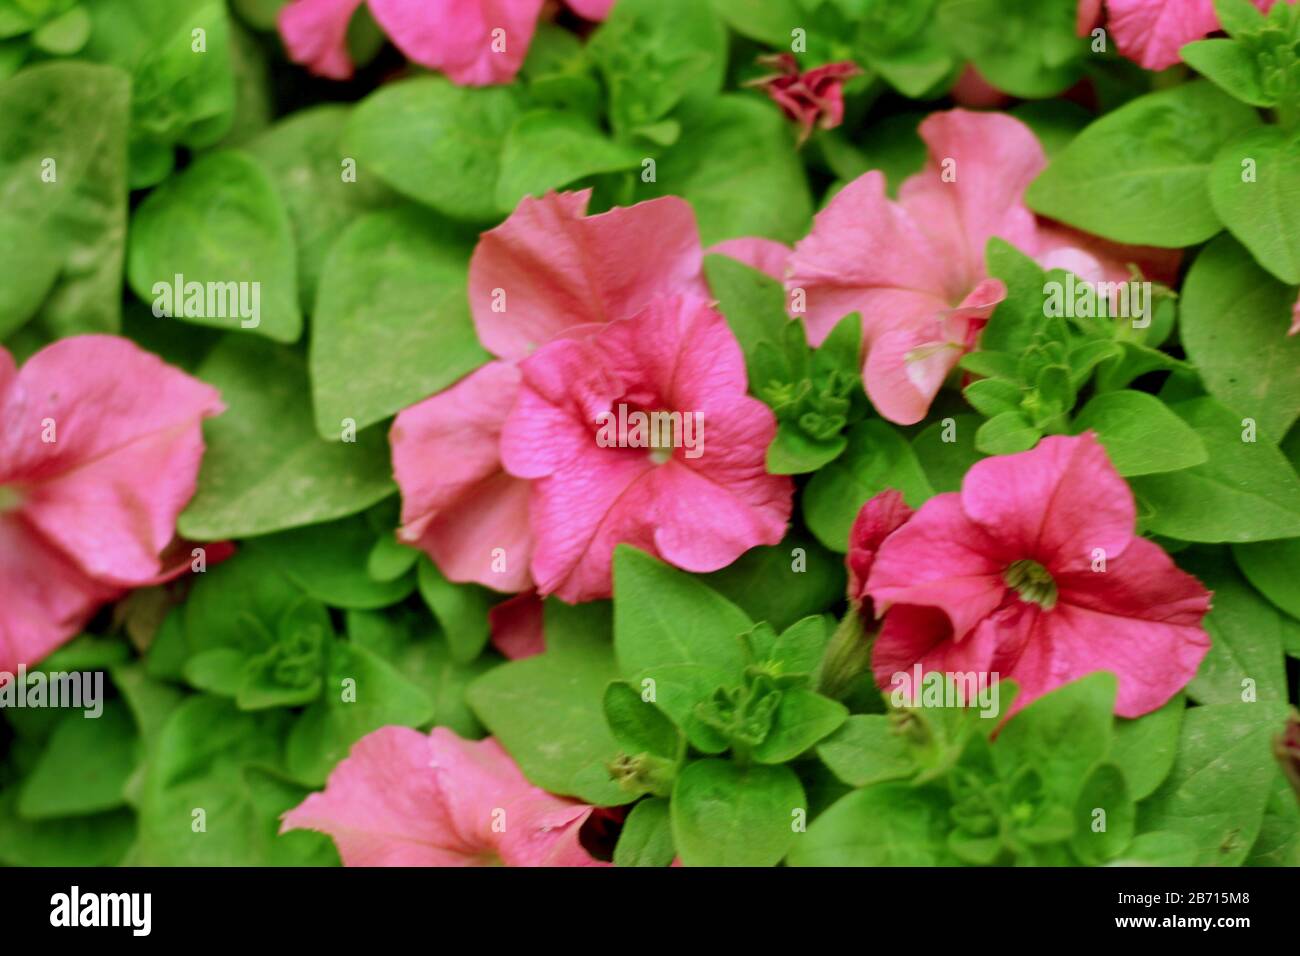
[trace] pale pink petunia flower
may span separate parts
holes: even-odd
[[[201,420],[225,410],[217,391],[119,337],[89,334],[60,340],[33,355],[19,371],[8,351],[0,351],[0,672],[38,661],[77,633],[103,603],[117,599],[131,588],[155,583],[188,567],[188,552],[175,568],[169,564],[177,516],[193,495],[203,451]]]
[[[1300,296],[1292,308],[1292,322],[1287,334],[1293,336],[1300,332]]]
[[[921,421],[942,384],[964,354],[973,348],[990,315],[1007,293],[1001,280],[988,277],[984,253],[990,237],[999,237],[1048,266],[1067,265],[1090,278],[1127,279],[1126,261],[1147,257],[1149,250],[1113,246],[1038,219],[1023,203],[1023,191],[1047,164],[1042,148],[1028,127],[1009,115],[956,109],[927,116],[918,129],[930,152],[926,168],[902,182],[896,202],[887,198],[883,173],[871,170],[849,183],[816,215],[811,233],[798,243],[788,261],[786,283],[794,314],[804,319],[812,345],[819,346],[842,316],[857,310],[863,321],[864,385],[880,415],[902,425]]]
[[[1120,53],[1147,69],[1162,70],[1181,61],[1180,50],[1187,43],[1204,38],[1221,28],[1212,0],[1106,0],[1107,26]],[[1099,20],[1100,0],[1081,0],[1078,17],[1079,32],[1085,35]],[[1255,6],[1267,13],[1276,0],[1253,0]]]
[[[368,0],[370,12],[382,30],[408,59],[430,69],[441,71],[458,85],[477,86],[507,83],[514,79],[526,57],[545,0]],[[290,58],[318,75],[340,80],[351,78],[354,67],[347,50],[346,38],[350,21],[365,0],[294,0],[280,10],[278,25]],[[570,0],[569,6],[582,17],[597,20],[605,18],[614,0]]]
[[[748,395],[742,351],[722,316],[702,298],[691,294],[658,297],[638,315],[608,324],[587,338],[559,338],[521,363],[524,384],[502,434],[502,459],[509,473],[532,482],[530,513],[535,544],[531,569],[539,591],[573,602],[610,596],[612,553],[618,543],[629,543],[688,571],[707,572],[726,566],[751,547],[780,541],[791,511],[792,484],[788,477],[767,474],[764,454],[775,433],[776,421],[768,406]],[[617,445],[600,439],[612,421],[655,412],[678,415],[649,448],[646,435],[620,429]]]
[[[1097,670],[1113,671],[1118,679],[1117,714],[1133,718],[1159,708],[1190,681],[1211,644],[1202,624],[1212,596],[1194,577],[1180,570],[1157,544],[1136,535],[1134,497],[1091,432],[1077,437],[1048,436],[1032,451],[982,460],[967,472],[961,490],[928,499],[913,518],[883,541],[871,569],[866,589],[885,621],[873,650],[872,667],[880,687],[890,687],[896,673],[909,673],[918,662],[924,672],[989,674],[1012,680],[1019,686],[1015,709],[1066,683]]]
[[[816,128],[827,130],[838,127],[844,118],[843,85],[845,81],[862,73],[861,67],[851,61],[843,61],[822,65],[809,70],[801,70],[797,59],[790,52],[759,57],[759,63],[775,69],[776,73],[753,80],[746,84],[763,90],[781,109],[787,118],[799,125],[798,144],[802,145]]]
[[[436,728],[428,735],[409,728],[390,726],[375,731],[360,740],[330,774],[325,790],[308,796],[302,804],[284,814],[281,832],[307,828],[331,835],[346,866],[603,866],[580,845],[579,830],[594,808],[547,793],[529,783],[503,748],[493,738],[468,742],[446,728]]]

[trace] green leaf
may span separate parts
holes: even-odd
[[[1300,589],[1296,585],[1296,569],[1300,567],[1300,538],[1231,546],[1233,555],[1240,569],[1253,586],[1276,606],[1295,619],[1300,619]]]
[[[1211,637],[1211,647],[1186,693],[1200,704],[1239,703],[1249,699],[1264,701],[1286,701],[1288,694],[1283,649],[1283,630],[1287,625],[1282,614],[1250,587],[1237,571],[1225,549],[1216,554],[1197,551],[1180,556],[1182,567],[1199,578],[1213,593],[1213,607],[1202,624]]]
[[[1123,771],[1130,795],[1136,800],[1143,799],[1155,790],[1169,773],[1175,758],[1178,735],[1186,705],[1185,697],[1180,693],[1159,709],[1136,719],[1117,718],[1114,730],[1114,742],[1108,760]]]
[[[1052,96],[1072,85],[1080,75],[1080,64],[1087,47],[1075,35],[1076,5],[1070,0],[1041,0],[1028,4],[1012,0],[942,0],[937,12],[938,21],[947,39],[997,88],[1019,97],[1036,98]]]
[[[357,105],[344,136],[344,155],[356,158],[359,178],[374,173],[399,192],[454,218],[480,222],[497,220],[496,191],[503,141],[519,113],[515,95],[509,87],[460,87],[441,77],[425,76],[384,85]]]
[[[17,813],[26,820],[39,821],[68,816],[83,816],[117,808],[123,805],[125,786],[137,763],[135,727],[126,707],[121,701],[107,701],[97,719],[90,717],[88,711],[74,710],[63,715],[36,764],[19,789]]]
[[[718,306],[745,354],[751,387],[755,384],[756,377],[751,356],[761,342],[780,343],[790,321],[785,310],[785,293],[781,283],[760,271],[727,256],[712,253],[704,258],[704,268],[710,290],[718,301]]]
[[[73,6],[65,12],[47,21],[31,35],[33,46],[47,53],[58,56],[65,56],[77,53],[85,44],[90,34],[91,20],[84,6]]]
[[[492,600],[492,591],[475,584],[458,584],[448,581],[427,556],[420,556],[417,577],[420,594],[443,628],[455,660],[466,663],[478,657],[486,645],[490,635],[488,616]]]
[[[1243,542],[1300,536],[1300,479],[1277,447],[1266,440],[1242,441],[1245,431],[1239,417],[1211,399],[1201,398],[1177,403],[1170,408],[1198,432],[1209,454],[1209,462],[1183,471],[1137,477],[1131,483],[1139,500],[1151,513],[1144,515],[1144,526],[1152,532],[1187,541],[1216,542]]]
[[[120,324],[121,278],[126,220],[126,147],[130,90],[128,77],[118,69],[71,62],[36,64],[0,84],[0,232],[0,339],[37,316],[45,334],[52,337],[88,332],[116,332]]]
[[[1036,212],[1118,242],[1178,247],[1202,242],[1222,227],[1209,198],[1208,173],[1215,154],[1224,142],[1259,123],[1254,109],[1235,100],[1203,80],[1144,95],[1094,122],[1055,158],[1025,192],[1026,203]]]
[[[138,839],[125,862],[132,866],[173,866],[300,865],[325,863],[338,858],[327,836],[302,832],[279,838],[280,815],[303,800],[307,791],[273,776],[283,766],[283,737],[289,718],[285,711],[239,712],[232,703],[211,696],[192,696],[174,710],[149,755],[140,795]]]
[[[447,641],[436,634],[425,615],[387,612],[347,611],[347,632],[352,642],[383,658],[401,675],[424,692],[434,709],[433,724],[449,727],[462,737],[475,739],[484,735],[484,729],[465,701],[466,688],[475,678],[496,666],[497,662],[485,656],[465,665],[453,660]]]
[[[375,540],[367,557],[366,565],[367,573],[374,580],[380,582],[392,582],[405,575],[415,567],[421,553],[418,549],[402,544],[393,537],[386,534]]]
[[[1258,837],[1244,865],[1251,866],[1300,866],[1300,806],[1297,802],[1293,789],[1281,773],[1277,773]]]
[[[868,787],[878,783],[905,779],[916,773],[917,765],[905,738],[897,732],[889,717],[877,714],[855,715],[849,717],[840,729],[817,745],[817,754],[830,770],[843,782],[854,787]]]
[[[936,493],[958,491],[968,469],[985,456],[975,448],[975,437],[981,422],[978,416],[963,414],[951,417],[951,426],[947,417],[929,424],[912,439],[912,448],[925,473],[929,483]]]
[[[358,173],[353,182],[346,178],[341,140],[351,112],[348,107],[329,103],[291,114],[241,147],[264,167],[271,178],[292,223],[298,257],[299,300],[303,308],[311,310],[321,277],[328,274],[326,257],[346,227],[364,213],[395,201],[394,195],[375,177]],[[393,322],[401,316],[395,313],[387,318]],[[313,317],[318,325],[321,320],[318,310]]]
[[[792,760],[840,727],[848,716],[848,710],[842,704],[805,688],[789,687],[783,691],[768,734],[753,751],[753,757],[758,763],[779,764]]]
[[[651,196],[678,195],[689,201],[696,213],[703,243],[707,246],[726,239],[755,236],[791,243],[805,235],[813,210],[805,170],[794,148],[793,136],[779,112],[753,98],[737,95],[726,95],[713,98],[695,98],[683,104],[677,115],[683,125],[679,142],[657,161],[656,182],[644,185]]]
[[[726,64],[727,31],[708,3],[691,0],[621,0],[591,37],[587,51],[602,72],[609,94],[609,116],[616,136],[623,140],[667,115],[689,92],[707,100],[721,85]]]
[[[1005,411],[982,423],[976,432],[974,440],[975,450],[987,455],[1006,455],[1028,450],[1034,447],[1042,434],[1021,411]]]
[[[307,375],[302,359],[293,352],[243,336],[230,336],[217,346],[200,367],[199,377],[220,389],[228,411],[203,425],[207,446],[196,494],[177,524],[182,535],[200,541],[251,536],[344,517],[359,512],[392,493],[393,486],[385,434],[376,428],[358,433],[356,442],[328,443],[318,436],[312,422]]]
[[[1229,39],[1206,39],[1189,43],[1180,48],[1179,55],[1184,62],[1237,100],[1258,107],[1274,106],[1274,98],[1264,91],[1257,71],[1255,58],[1245,44]]]
[[[604,716],[614,738],[628,755],[646,753],[675,762],[683,751],[681,735],[670,719],[652,703],[645,700],[639,692],[626,682],[616,681],[607,686],[603,700]]]
[[[1095,432],[1119,474],[1129,476],[1175,471],[1205,463],[1209,456],[1199,435],[1157,398],[1144,392],[1121,390],[1095,395],[1078,414],[1071,425],[1071,433],[1077,435],[1089,430]]]
[[[1195,849],[1194,866],[1234,866],[1245,860],[1260,831],[1276,768],[1271,755],[1271,739],[1282,723],[1286,708],[1282,704],[1263,701],[1251,704],[1239,703],[1207,705],[1189,709],[1184,716],[1174,768],[1161,787],[1139,807],[1139,830],[1168,830],[1190,841]]]
[[[1134,799],[1128,791],[1125,775],[1113,763],[1102,763],[1093,768],[1084,781],[1074,808],[1075,829],[1070,846],[1080,859],[1091,865],[1101,864],[1118,856],[1129,846],[1134,834],[1136,815]]]
[[[1107,671],[1099,671],[1064,685],[1032,702],[1012,718],[1002,730],[992,754],[1001,776],[1008,778],[1022,767],[1033,767],[1041,774],[1045,789],[1064,806],[1073,806],[1080,787],[1091,767],[1108,755],[1111,745],[1113,714],[1117,684],[1115,675]]]
[[[340,521],[310,526],[252,540],[245,546],[252,551],[268,555],[298,587],[313,597],[331,606],[343,608],[366,609],[386,607],[403,599],[414,590],[415,582],[410,575],[386,582],[375,581],[368,573],[369,549],[374,538],[364,517],[357,516]]]
[[[808,810],[804,790],[797,776],[786,766],[757,766],[742,768],[726,760],[708,759],[689,763],[676,780],[671,799],[671,815],[674,843],[684,866],[774,866],[790,851],[796,838],[794,823]]]
[[[1132,840],[1128,848],[1119,859],[1111,861],[1108,865],[1115,866],[1150,866],[1187,867],[1192,866],[1196,858],[1196,848],[1189,839],[1177,833],[1164,831],[1154,831],[1140,834]]]
[[[614,865],[621,867],[665,867],[671,864],[675,854],[671,825],[669,800],[651,797],[641,801],[634,806],[625,821],[613,854]]]
[[[855,426],[848,434],[849,445],[844,454],[815,474],[804,489],[802,503],[803,513],[809,528],[822,544],[835,551],[846,551],[850,528],[862,505],[876,494],[888,488],[898,489],[911,507],[918,507],[934,493],[911,447],[896,428],[879,419],[867,419]]]
[[[917,788],[897,783],[883,783],[857,790],[840,799],[813,821],[806,834],[800,837],[788,860],[790,866],[943,866],[951,861],[946,844],[946,835],[950,827],[948,798],[940,789],[932,787]]]
[[[706,730],[695,713],[695,704],[707,698],[719,687],[738,683],[745,664],[737,638],[754,625],[745,613],[693,576],[671,568],[648,555],[626,545],[617,546],[614,557],[614,643],[621,675],[637,690],[653,689],[653,700],[695,744]]]
[[[323,786],[329,773],[361,738],[382,727],[393,725],[416,727],[429,723],[434,717],[434,706],[425,692],[385,659],[362,646],[335,640],[329,651],[329,669],[321,698],[306,709],[290,731],[286,744],[286,770],[294,779],[311,786]]]
[[[643,156],[641,152],[612,141],[586,118],[574,114],[551,110],[530,112],[518,118],[505,138],[499,178],[496,185],[496,202],[502,213],[510,213],[523,196],[536,196],[597,174],[611,173],[641,167]]]
[[[699,577],[703,582],[736,605],[755,621],[765,621],[782,630],[808,615],[823,611],[843,598],[846,580],[843,558],[801,533],[790,534],[780,545],[753,547],[725,569]]]
[[[135,838],[136,814],[124,809],[90,816],[80,816],[33,822],[18,817],[14,808],[18,799],[18,789],[11,788],[0,794],[0,862],[8,866],[33,867],[98,867],[119,865]]]
[[[297,340],[303,328],[298,302],[296,255],[289,219],[266,172],[245,153],[228,151],[207,155],[148,195],[132,217],[127,275],[132,289],[143,302],[153,303],[155,314],[224,329],[244,329],[284,343]]]
[[[1284,131],[1276,126],[1267,126],[1241,134],[1220,149],[1214,160],[1209,179],[1210,194],[1215,211],[1235,237],[1247,247],[1259,263],[1284,282],[1293,285],[1300,283],[1300,133]]]
[[[507,663],[486,673],[469,686],[468,699],[476,714],[512,756],[530,782],[549,791],[605,806],[628,803],[638,795],[622,789],[610,776],[608,767],[619,754],[619,745],[605,723],[603,701],[607,685],[619,676],[609,639],[607,610],[602,604],[569,607],[550,600],[546,608],[547,649],[543,654]]]
[[[806,13],[798,0],[709,0],[714,9],[730,28],[743,36],[760,41],[769,46],[781,47],[792,41],[792,30],[805,24]]]
[[[350,225],[329,252],[319,288],[309,360],[317,427],[323,437],[337,437],[349,421],[362,429],[444,389],[491,358],[479,345],[470,316],[466,290],[470,244],[468,236],[432,215],[410,208],[372,213]]]
[[[1189,358],[1197,365],[1209,393],[1234,410],[1257,421],[1261,432],[1272,441],[1280,441],[1300,414],[1300,340],[1284,335],[1296,297],[1296,289],[1284,286],[1255,265],[1247,251],[1231,238],[1224,236],[1207,246],[1195,260],[1186,278],[1181,301],[1181,336]]]

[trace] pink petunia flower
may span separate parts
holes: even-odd
[[[493,606],[488,615],[492,645],[507,659],[517,660],[539,655],[545,651],[544,619],[544,602],[534,591],[526,591]]]
[[[747,85],[764,90],[788,118],[799,125],[798,144],[803,146],[815,127],[827,130],[838,127],[843,121],[843,84],[845,80],[861,74],[861,67],[850,61],[841,61],[802,71],[796,58],[790,52],[760,57],[758,62],[776,70],[774,74],[751,81]]]
[[[898,490],[890,488],[877,494],[862,506],[850,531],[846,564],[848,575],[848,599],[858,605],[866,616],[875,618],[866,586],[870,573],[880,547],[886,538],[909,520],[914,513]]]
[[[1286,335],[1293,336],[1300,332],[1300,296],[1292,308],[1292,322]]]
[[[560,338],[522,362],[523,381],[518,400],[502,431],[501,457],[509,473],[531,481],[530,514],[535,543],[531,570],[540,592],[575,602],[610,596],[612,552],[618,543],[630,543],[688,571],[703,572],[719,569],[753,546],[779,542],[791,511],[792,483],[788,477],[767,475],[764,454],[776,431],[775,417],[766,405],[748,396],[745,366],[739,346],[722,316],[697,295],[659,297],[634,317],[610,323],[586,339]],[[667,433],[633,439],[631,430],[615,445],[601,439],[614,420],[632,421],[635,414],[669,414]]]
[[[943,382],[965,352],[973,348],[987,320],[1007,292],[1001,280],[988,277],[984,258],[987,241],[995,235],[1049,265],[1068,265],[1090,279],[1128,279],[1125,262],[1143,260],[1149,250],[1113,246],[1039,220],[1022,202],[1024,190],[1047,164],[1043,150],[1027,126],[1006,114],[953,110],[930,115],[918,128],[930,151],[926,168],[902,182],[897,202],[886,198],[884,174],[871,170],[846,185],[815,218],[811,233],[797,244],[790,257],[786,283],[796,315],[803,315],[811,342],[819,346],[842,316],[858,310],[863,322],[865,390],[882,416],[901,425],[921,421]]]
[[[561,334],[588,331],[607,322],[637,314],[655,295],[672,290],[708,292],[701,275],[703,252],[694,213],[688,202],[677,197],[664,197],[590,216],[586,215],[591,189],[524,198],[503,224],[482,234],[470,260],[469,298],[476,331],[484,347],[503,360],[519,360]]]
[[[1108,27],[1121,54],[1147,69],[1163,70],[1181,61],[1180,48],[1190,42],[1201,39],[1221,29],[1212,0],[1105,0]],[[1086,35],[1102,21],[1102,0],[1080,0],[1077,17],[1077,28],[1080,35]],[[1260,10],[1267,12],[1276,0],[1251,0]]]
[[[503,592],[518,592],[531,586],[529,567],[533,545],[528,525],[528,485],[503,471],[498,447],[501,429],[518,393],[520,373],[512,363],[496,361],[483,366],[448,389],[398,413],[390,432],[394,476],[402,492],[401,526],[397,538],[426,552],[450,581],[478,583]]]
[[[441,71],[459,85],[476,86],[508,83],[514,78],[526,57],[544,0],[368,0],[370,12],[383,31],[408,59],[430,69]],[[327,78],[342,80],[350,78],[354,68],[347,50],[347,28],[356,11],[366,0],[294,0],[279,11],[279,27],[290,59]],[[603,20],[615,0],[569,0],[569,7],[588,20]]]
[[[579,830],[594,808],[547,793],[528,783],[513,760],[493,738],[468,742],[446,728],[435,728],[428,736],[410,728],[388,726],[366,735],[332,771],[324,791],[308,796],[302,804],[284,814],[281,832],[307,828],[331,835],[346,866],[600,866],[579,843]]]
[[[469,299],[477,333],[485,347],[504,361],[491,363],[445,391],[399,413],[390,434],[395,474],[403,497],[401,540],[424,549],[451,581],[479,583],[503,592],[523,591],[534,584],[528,570],[533,544],[528,518],[528,483],[506,473],[500,462],[497,439],[518,392],[519,374],[513,364],[552,340],[592,335],[609,322],[637,315],[658,295],[676,292],[706,297],[698,226],[690,205],[678,197],[665,197],[591,216],[585,214],[591,191],[526,196],[503,224],[482,234],[469,265]],[[736,238],[710,249],[771,270],[783,270],[788,248],[769,240]]]
[[[1061,685],[1097,670],[1112,670],[1118,677],[1117,714],[1132,718],[1159,708],[1194,676],[1211,643],[1201,624],[1212,596],[1194,577],[1180,570],[1159,546],[1134,534],[1135,503],[1128,485],[1116,472],[1094,434],[1045,437],[1032,451],[982,460],[968,471],[960,491],[928,499],[912,519],[883,541],[870,572],[866,589],[885,619],[873,651],[872,669],[881,688],[919,662],[923,672],[984,673],[1016,681],[1016,709]]]
[[[9,353],[0,346],[0,672],[38,661],[77,633],[102,604],[116,599],[131,588],[154,583],[189,566],[188,551],[176,569],[164,564],[164,555],[175,536],[175,519],[193,495],[204,447],[200,422],[225,410],[217,391],[119,337],[88,335],[59,340],[31,357],[19,371]]]

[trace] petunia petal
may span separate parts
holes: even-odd
[[[694,212],[682,198],[665,197],[591,216],[584,216],[591,190],[572,193],[550,193],[540,198],[525,197],[503,224],[483,234],[470,261],[469,295],[475,325],[484,347],[504,359],[520,359],[574,325],[601,324],[635,315],[657,294],[686,289],[708,294],[700,278],[702,254]]]
[[[972,466],[963,480],[961,499],[965,514],[1008,549],[1013,559],[1035,559],[1055,575],[1089,568],[1099,553],[1109,559],[1120,555],[1132,540],[1136,512],[1132,491],[1116,471],[1093,432],[1074,437],[1048,436],[1030,451],[985,459]]]
[[[18,488],[23,518],[93,577],[107,584],[131,585],[146,582],[161,573],[159,555],[174,538],[176,517],[194,493],[203,446],[201,420],[224,410],[217,391],[119,337],[90,335],[61,339],[28,359],[0,400],[0,484]]]
[[[528,485],[504,472],[499,451],[500,432],[519,392],[520,372],[510,363],[492,362],[469,375],[449,389],[399,413],[390,434],[395,477],[402,492],[402,539],[425,550],[449,579],[459,582],[476,582],[500,591],[519,591],[528,588],[532,541],[528,528]]]

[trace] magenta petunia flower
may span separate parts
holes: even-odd
[[[801,70],[797,60],[791,53],[779,53],[758,58],[761,64],[776,69],[776,73],[751,81],[747,84],[764,90],[788,118],[799,125],[798,143],[802,145],[812,133],[814,128],[831,129],[839,126],[843,119],[843,81],[862,73],[861,67],[850,61],[842,61],[828,64],[805,71]]]
[[[1134,496],[1092,433],[1075,437],[1048,436],[1032,451],[982,460],[968,471],[960,492],[940,494],[926,502],[911,520],[883,541],[871,570],[866,589],[885,621],[873,650],[872,668],[881,688],[919,663],[923,671],[998,675],[1018,683],[1017,708],[1065,683],[1099,669],[1118,675],[1117,714],[1132,718],[1159,708],[1192,679],[1211,642],[1202,625],[1212,595],[1192,576],[1180,570],[1157,544],[1135,535]]]
[[[508,83],[513,79],[526,57],[544,0],[368,0],[370,11],[383,31],[410,61],[442,72],[458,85],[476,86]],[[294,0],[279,11],[279,28],[290,58],[322,76],[341,80],[350,78],[354,68],[347,50],[347,28],[357,9],[367,0]],[[569,7],[588,20],[603,20],[615,0],[569,0]]]
[[[791,511],[791,479],[766,473],[765,454],[777,427],[770,408],[746,394],[747,379],[741,350],[722,316],[697,295],[672,295],[656,299],[636,316],[607,324],[588,338],[559,338],[521,363],[523,381],[517,402],[502,431],[502,459],[509,473],[532,482],[530,513],[535,542],[531,570],[540,592],[574,602],[610,596],[612,551],[618,543],[630,543],[688,571],[705,572],[724,567],[752,546],[779,543]],[[637,415],[659,423],[635,437]],[[604,433],[617,422],[618,435]]]
[[[225,410],[217,391],[119,337],[91,335],[62,339],[32,356],[19,371],[8,351],[0,350],[0,672],[40,660],[76,633],[103,603],[119,598],[126,590],[155,582],[186,567],[191,559],[187,551],[178,569],[166,565],[164,555],[175,536],[175,520],[194,493],[203,448],[201,420]]]
[[[1114,37],[1116,47],[1122,55],[1151,70],[1162,70],[1180,62],[1180,48],[1190,42],[1201,39],[1221,28],[1212,0],[1105,0],[1107,27]],[[1077,19],[1078,32],[1084,36],[1102,22],[1102,0],[1080,0]],[[1251,0],[1260,10],[1267,12],[1276,0]]]
[[[388,726],[363,737],[331,773],[325,791],[309,795],[302,804],[284,814],[281,832],[309,828],[332,836],[345,866],[601,866],[579,843],[579,830],[594,808],[552,795],[530,784],[504,749],[493,738],[469,742],[440,726],[427,735],[406,727]]]
[[[860,606],[864,614],[874,617],[866,586],[876,555],[885,539],[909,520],[914,513],[898,490],[890,488],[869,499],[861,508],[850,531],[846,564],[848,579],[847,595],[850,601]]]
[[[1028,127],[1008,115],[955,110],[931,114],[918,128],[930,151],[926,168],[902,182],[896,202],[886,196],[884,174],[871,170],[846,185],[815,218],[811,233],[797,244],[788,262],[786,283],[794,314],[804,317],[811,343],[819,346],[842,316],[858,310],[863,322],[865,390],[882,416],[901,425],[920,422],[950,371],[972,346],[1006,291],[1002,281],[988,277],[984,259],[988,239],[997,236],[1049,266],[1066,266],[1091,279],[1128,280],[1127,262],[1145,260],[1150,250],[1110,245],[1039,220],[1023,203],[1023,191],[1046,165],[1045,153]],[[1156,257],[1162,265],[1169,261],[1168,254]]]

